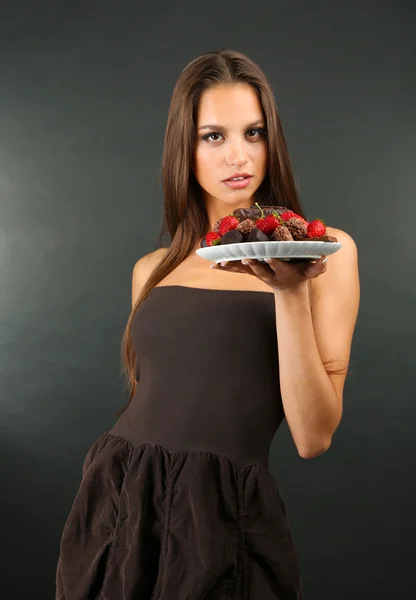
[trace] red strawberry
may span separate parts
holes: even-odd
[[[205,238],[205,242],[207,247],[214,246],[220,243],[221,238],[221,234],[220,236],[219,233],[211,231],[206,234]]]
[[[236,229],[236,228],[240,221],[237,217],[231,214],[226,216],[221,220],[218,230],[218,233],[222,236],[226,233],[231,230]]]
[[[296,213],[295,213],[292,211],[288,210],[281,214],[280,216],[283,221],[286,221],[292,218],[297,218],[301,219],[306,222],[306,220],[302,217]]]
[[[319,237],[325,235],[326,231],[326,226],[323,220],[319,219],[315,219],[308,224],[307,231],[307,236],[308,238],[313,237]]]
[[[255,222],[257,228],[267,235],[271,234],[275,229],[282,225],[280,218],[274,214],[272,214],[266,217],[257,219]]]

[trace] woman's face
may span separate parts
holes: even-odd
[[[196,178],[204,193],[204,197],[214,212],[222,214],[230,211],[224,205],[229,205],[231,211],[236,207],[248,207],[252,202],[253,195],[262,182],[267,171],[267,154],[268,150],[265,127],[266,126],[260,101],[254,89],[249,84],[235,84],[233,85],[218,85],[206,91],[201,97],[197,115],[195,152],[193,170]],[[233,177],[237,173],[244,173],[252,176],[243,184],[235,184],[246,186],[237,188],[223,182],[228,178]]]

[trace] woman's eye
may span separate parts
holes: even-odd
[[[254,132],[259,134],[259,136],[265,135],[266,133],[267,132],[263,129],[257,128],[255,129],[249,130],[248,134],[249,133]],[[249,137],[253,137],[255,136],[251,136]]]
[[[208,135],[204,137],[204,139],[208,139],[213,137],[214,136],[219,136],[222,134],[216,133],[211,133],[213,134],[208,134]],[[218,141],[216,140],[210,140],[213,141]]]

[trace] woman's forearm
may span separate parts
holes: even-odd
[[[320,358],[315,336],[309,299],[309,289],[306,281],[296,292],[276,290],[275,295],[276,323],[278,346],[280,387],[283,405],[287,422],[300,455],[305,458],[311,458],[323,453],[330,445],[333,435],[340,421],[338,397]]]

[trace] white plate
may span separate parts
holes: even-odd
[[[215,262],[239,260],[246,258],[256,259],[263,262],[265,258],[278,258],[282,260],[290,261],[293,259],[307,259],[316,260],[323,256],[331,255],[336,252],[343,246],[340,242],[303,241],[259,241],[257,242],[246,242],[231,244],[227,244],[196,249],[197,255],[207,260]]]

